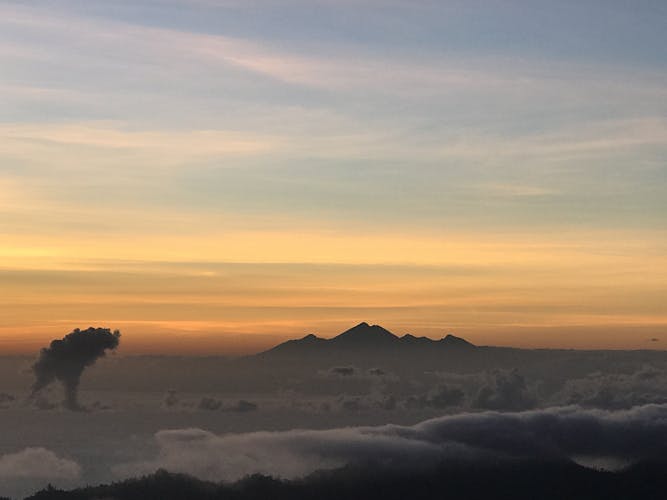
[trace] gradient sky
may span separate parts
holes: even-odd
[[[313,331],[327,337],[360,321],[380,323],[396,332],[439,337],[451,331],[480,344],[563,347],[664,348],[667,337],[667,4],[663,0],[505,1],[129,0],[3,1],[0,9],[0,352],[31,352],[53,336],[93,324],[124,331],[124,352],[234,352]]]

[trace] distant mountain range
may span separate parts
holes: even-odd
[[[148,390],[155,387],[167,387],[186,392],[206,391],[270,392],[292,389],[311,394],[339,390],[334,385],[343,379],[348,381],[362,374],[385,374],[387,379],[401,380],[407,395],[414,383],[432,384],[439,374],[466,374],[516,369],[528,380],[543,380],[555,387],[564,379],[581,378],[593,373],[601,373],[613,370],[620,373],[632,373],[640,366],[667,366],[667,351],[627,351],[555,349],[526,349],[507,347],[477,346],[457,336],[445,334],[438,340],[410,335],[398,336],[379,325],[361,323],[328,340],[311,333],[299,339],[289,340],[258,354],[226,359],[216,356],[195,358],[189,357],[129,357],[117,359],[113,365],[122,364],[123,370],[105,371],[103,365],[90,372],[89,381],[97,386],[111,389],[120,385],[132,390]],[[355,374],[346,377],[339,374]]]
[[[379,325],[371,325],[363,322],[330,339],[326,339],[310,334],[300,339],[289,340],[259,355],[264,357],[279,355],[302,354],[306,352],[328,352],[382,350],[399,350],[445,349],[465,350],[476,349],[475,345],[459,337],[449,334],[439,340],[434,340],[427,337],[416,337],[410,334],[400,337]]]
[[[302,338],[287,341],[259,354],[245,358],[247,363],[258,366],[279,366],[283,369],[296,370],[313,370],[328,366],[347,365],[370,368],[378,367],[399,372],[449,369],[458,371],[476,367],[514,366],[517,355],[534,352],[516,349],[476,346],[462,338],[449,334],[438,340],[406,334],[400,337],[379,325],[373,325],[363,322],[332,338],[326,339],[310,334]]]
[[[527,373],[543,374],[566,367],[568,372],[581,376],[599,369],[611,360],[621,364],[639,359],[664,361],[667,355],[664,351],[603,351],[563,349],[526,349],[507,347],[477,346],[460,337],[448,334],[438,340],[410,335],[398,336],[379,325],[373,325],[363,322],[328,340],[311,334],[299,339],[289,340],[268,350],[238,361],[254,370],[265,371],[269,366],[277,372],[311,372],[324,367],[352,365],[361,368],[379,368],[403,374],[442,371],[462,373],[487,370],[520,368]]]

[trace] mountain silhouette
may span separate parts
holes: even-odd
[[[446,498],[531,500],[537,498],[548,500],[575,499],[597,500],[624,499],[663,499],[667,485],[667,477],[664,473],[666,462],[659,459],[642,461],[616,473],[581,466],[569,460],[491,460],[475,463],[463,460],[447,460],[435,466],[401,468],[391,464],[365,463],[353,464],[330,470],[318,471],[303,479],[295,481],[282,480],[259,474],[252,475],[233,483],[217,483],[201,480],[187,475],[160,470],[150,475],[97,486],[85,486],[67,492],[49,485],[25,500],[84,500],[94,498],[113,498],[119,500],[153,499],[172,500],[222,500],[227,499],[246,500],[273,499],[334,500],[349,498],[390,500],[399,499],[431,500]]]
[[[385,359],[412,359],[416,360],[460,354],[478,349],[475,345],[463,339],[450,334],[439,340],[407,334],[400,337],[379,325],[373,325],[363,322],[330,339],[323,338],[310,334],[300,339],[289,340],[257,355],[258,358],[279,360],[299,358],[301,363],[309,363],[317,360],[324,361],[364,361],[368,363]]]
[[[256,387],[261,379],[261,387],[275,389],[290,384],[304,391],[318,393],[330,382],[324,374],[335,373],[338,368],[352,369],[355,373],[370,373],[379,370],[407,380],[425,379],[439,373],[464,373],[491,372],[497,370],[519,370],[523,376],[550,379],[550,369],[556,371],[566,366],[573,377],[583,377],[609,363],[609,359],[618,359],[620,364],[632,359],[647,359],[664,360],[664,353],[648,351],[579,351],[567,349],[528,349],[508,347],[476,345],[463,338],[451,334],[435,339],[407,334],[399,336],[381,326],[362,322],[332,338],[323,338],[311,333],[302,338],[287,341],[261,353],[240,358],[232,362],[233,374],[230,378],[235,386]]]
[[[370,325],[365,321],[342,333],[329,341],[337,345],[344,345],[356,347],[363,346],[376,346],[387,345],[397,341],[398,337],[389,331],[378,325]]]
[[[466,348],[477,347],[471,343],[460,337],[455,336],[451,334],[449,334],[442,338],[439,342],[444,345],[450,346],[451,347]]]

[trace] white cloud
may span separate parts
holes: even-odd
[[[158,456],[152,461],[126,464],[116,467],[115,472],[122,476],[132,476],[162,468],[213,480],[234,480],[253,473],[262,473],[287,478],[301,477],[319,469],[333,468],[354,462],[376,461],[413,466],[440,459],[474,460],[483,457],[498,457],[571,458],[584,456],[623,460],[629,463],[633,460],[657,456],[667,451],[667,405],[648,405],[625,411],[610,412],[569,407],[514,413],[489,412],[441,417],[412,426],[387,425],[376,427],[355,427],[326,430],[293,430],[285,432],[259,432],[221,436],[199,429],[166,430],[158,432],[155,437],[159,450]]]
[[[59,457],[53,452],[44,448],[38,447],[30,447],[20,451],[0,456],[0,478],[23,478],[46,479],[75,479],[79,477],[81,473],[81,467],[75,462],[71,460]]]

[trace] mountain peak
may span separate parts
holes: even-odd
[[[321,343],[325,343],[326,339],[321,338],[311,333],[299,339],[294,339],[288,340],[260,354],[261,355],[265,355],[271,353],[275,353],[294,352],[294,350],[301,351],[305,349],[311,350]]]
[[[333,338],[332,341],[336,343],[344,343],[367,344],[371,343],[393,341],[399,338],[389,331],[378,325],[370,325],[365,322],[363,322],[346,331]]]
[[[449,334],[437,341],[431,339],[427,337],[417,337],[411,334],[406,334],[400,338],[379,325],[371,325],[366,322],[362,322],[331,339],[321,338],[311,333],[299,339],[288,340],[261,354],[266,355],[278,354],[285,355],[311,356],[320,353],[327,353],[348,354],[358,352],[366,356],[375,352],[397,352],[396,349],[405,348],[407,353],[443,352],[435,347],[440,346],[446,351],[454,353],[475,349],[475,345],[462,338]],[[429,350],[431,345],[436,350]]]
[[[439,341],[440,342],[446,345],[454,347],[463,347],[467,348],[476,347],[475,345],[460,337],[455,336],[451,334],[447,334],[446,336]]]
[[[432,340],[424,336],[417,337],[413,335],[408,333],[401,337],[400,336],[400,340],[404,343],[411,344],[428,344],[432,342]]]

